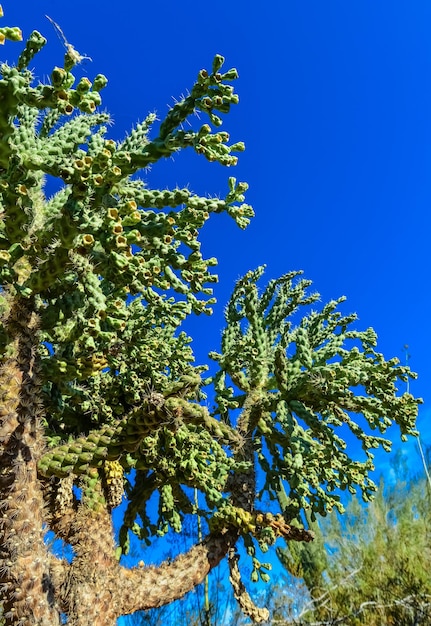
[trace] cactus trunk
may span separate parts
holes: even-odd
[[[42,522],[43,500],[41,487],[37,477],[37,462],[42,450],[42,432],[40,422],[40,408],[39,383],[36,358],[37,318],[31,311],[30,303],[16,298],[12,301],[5,323],[8,340],[7,355],[0,368],[0,499],[1,504],[0,535],[1,552],[0,585],[5,625],[21,624],[51,626],[60,623],[49,571],[47,549],[43,541]]]

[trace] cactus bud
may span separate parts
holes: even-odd
[[[62,68],[58,67],[55,67],[52,72],[51,75],[51,79],[52,83],[55,88],[59,88],[63,86],[67,76],[67,72]]]
[[[105,88],[108,82],[108,79],[102,74],[98,74],[95,78],[93,82],[93,90],[97,92],[98,92],[104,88]]]
[[[218,54],[216,54],[214,58],[212,66],[212,70],[213,74],[214,74],[218,73],[225,61],[224,57]]]
[[[92,85],[90,80],[86,77],[82,77],[77,86],[76,87],[76,91],[80,94],[85,94],[91,89]]]

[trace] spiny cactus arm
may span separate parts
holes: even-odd
[[[336,309],[342,299],[328,304],[319,312],[311,311],[295,328],[289,318],[296,308],[316,301],[316,295],[306,295],[307,281],[294,282],[294,274],[286,277],[276,284],[272,281],[261,297],[257,296],[256,282],[263,270],[258,270],[239,281],[226,312],[228,324],[222,338],[222,353],[210,355],[219,362],[221,371],[213,378],[216,391],[217,411],[224,417],[228,411],[243,407],[247,397],[261,389],[261,411],[253,436],[258,459],[266,474],[265,489],[275,497],[280,476],[289,486],[288,505],[282,508],[287,519],[293,519],[304,508],[323,514],[333,507],[342,508],[336,490],[361,488],[365,501],[371,497],[375,487],[368,474],[373,467],[370,449],[381,446],[388,449],[390,442],[369,432],[368,428],[359,425],[354,415],[362,415],[371,429],[378,429],[383,433],[394,420],[399,425],[402,437],[415,434],[414,425],[419,401],[409,394],[397,395],[396,382],[414,375],[394,359],[387,361],[374,350],[375,334],[370,330],[363,332],[349,329],[356,316],[342,316]],[[345,452],[346,443],[336,430],[344,423],[361,440],[366,456],[366,461],[353,461]],[[265,446],[269,451],[269,456],[262,453]]]
[[[106,460],[115,460],[127,453],[136,454],[139,460],[140,454],[139,449],[142,445],[143,465],[150,461],[147,453],[150,437],[158,437],[158,432],[161,428],[165,436],[172,438],[170,446],[174,447],[174,439],[181,437],[183,441],[192,437],[197,440],[200,436],[208,438],[208,446],[214,437],[221,442],[215,445],[221,451],[221,444],[234,442],[238,445],[241,441],[241,436],[228,426],[211,417],[206,408],[177,397],[169,397],[165,400],[161,394],[154,393],[147,397],[146,403],[132,410],[124,417],[115,423],[103,426],[98,430],[93,430],[89,434],[74,438],[45,452],[39,462],[39,470],[44,477],[55,476],[59,478],[72,474],[79,475],[86,472],[89,467],[102,467]]]
[[[120,590],[121,614],[129,614],[139,610],[144,610],[164,605],[182,597],[202,582],[210,571],[217,566],[237,540],[237,532],[234,528],[225,532],[211,534],[204,542],[195,546],[188,552],[178,557],[172,562],[163,564],[159,567],[135,568],[131,569],[119,567],[119,580],[115,585]]]
[[[181,398],[168,398],[165,403],[165,408],[168,413],[180,416],[184,423],[198,425],[202,427],[207,431],[222,444],[240,444],[242,440],[241,436],[236,429],[210,415],[207,407],[189,402]]]
[[[185,203],[188,209],[176,215],[169,214],[168,217],[175,218],[177,225],[186,226],[190,221],[195,222],[194,226],[202,225],[208,217],[206,213],[220,213],[225,211],[234,218],[240,227],[245,228],[253,214],[252,208],[244,203],[244,194],[248,187],[247,183],[237,181],[233,176],[228,178],[229,191],[225,199],[215,198],[203,198],[193,194],[188,189],[162,190],[164,191],[146,189],[140,181],[131,181],[128,187],[124,187],[125,194],[129,191],[141,208],[148,209],[152,208],[161,210],[167,207],[175,208]],[[186,238],[182,243],[187,243]],[[238,207],[237,203],[242,203]]]
[[[148,142],[146,135],[149,126],[154,120],[153,116],[146,119],[120,146],[120,150],[127,150],[130,165],[134,170],[144,168],[163,157],[168,157],[180,149],[190,146],[194,148],[197,153],[202,154],[210,161],[215,161],[228,166],[236,164],[238,158],[231,155],[232,151],[243,151],[245,145],[241,142],[228,146],[229,136],[226,132],[211,133],[211,127],[206,123],[196,132],[192,130],[186,131],[179,129],[184,122],[197,111],[207,114],[214,126],[219,127],[223,122],[217,113],[228,113],[230,108],[231,104],[237,104],[239,100],[231,85],[224,83],[236,79],[238,75],[236,70],[232,69],[224,73],[219,73],[225,59],[221,56],[216,54],[211,74],[206,70],[201,70],[195,83],[188,96],[175,104],[160,126],[159,135],[155,140]],[[118,159],[123,159],[121,152]]]
[[[238,565],[239,556],[235,549],[230,549],[228,559],[230,574],[229,579],[232,585],[234,591],[234,595],[243,613],[252,619],[253,623],[260,623],[269,620],[269,611],[265,608],[260,608],[256,606],[250,597],[241,579],[240,571]]]
[[[234,95],[232,87],[223,84],[223,79],[229,82],[238,78],[238,74],[236,69],[232,69],[220,75],[220,71],[224,63],[224,59],[220,54],[214,57],[211,75],[206,69],[201,70],[189,96],[178,103],[171,109],[162,125],[160,129],[160,136],[165,137],[186,120],[189,115],[194,112],[197,106],[209,114],[211,119],[210,113],[213,107],[208,106],[208,103],[200,100],[206,96],[213,97],[217,100],[214,103],[216,110],[227,112],[231,103],[236,104],[239,102],[238,96]],[[221,124],[216,121],[215,125]]]
[[[75,438],[68,442],[55,447],[45,453],[39,461],[38,468],[41,475],[47,477],[51,476],[66,477],[72,473],[76,475],[84,474],[91,468],[102,467],[105,461],[116,460],[128,452],[133,452],[137,450],[145,436],[149,435],[151,431],[159,426],[161,420],[157,412],[157,398],[153,398],[153,402],[145,408],[133,409],[129,414],[111,425],[104,425],[98,430],[91,431],[88,435]]]

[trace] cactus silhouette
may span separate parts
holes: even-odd
[[[244,229],[254,213],[243,197],[248,186],[230,177],[225,199],[201,197],[185,189],[151,190],[140,176],[147,166],[186,148],[225,166],[234,166],[243,143],[230,144],[228,133],[220,130],[222,118],[238,100],[231,83],[237,76],[236,70],[223,70],[224,58],[216,55],[211,71],[201,70],[187,96],[175,104],[157,128],[153,114],[137,125],[121,143],[108,138],[109,115],[99,110],[106,76],[76,79],[76,66],[83,57],[68,43],[62,67],[54,67],[47,83],[38,82],[29,68],[47,40],[33,31],[14,66],[2,64],[0,86],[0,461],[0,602],[4,624],[51,626],[66,622],[72,626],[114,625],[119,616],[169,603],[193,589],[227,555],[235,593],[243,610],[256,621],[266,620],[267,612],[254,606],[241,580],[236,543],[243,542],[252,564],[251,580],[268,580],[269,564],[258,561],[257,549],[267,550],[276,540],[309,541],[313,537],[300,523],[304,509],[312,517],[341,506],[339,490],[359,488],[368,500],[376,489],[368,474],[372,467],[372,448],[391,446],[381,435],[395,421],[404,437],[414,432],[418,400],[408,393],[397,395],[396,382],[413,375],[408,368],[375,352],[375,332],[354,330],[355,316],[338,313],[339,299],[314,312],[309,307],[318,297],[307,292],[310,284],[295,271],[269,283],[260,294],[257,285],[264,268],[249,272],[236,286],[227,309],[220,353],[210,353],[217,373],[205,378],[205,367],[194,366],[190,339],[180,328],[190,314],[211,313],[214,258],[203,258],[199,238],[200,230],[212,214],[227,213]],[[150,545],[154,535],[180,530],[186,514],[199,514],[209,530],[206,538],[174,561],[155,567],[128,568],[121,563],[133,533]],[[56,556],[43,539],[47,529],[72,548],[69,560]],[[349,457],[343,437],[349,431],[360,440],[366,456],[362,462]],[[114,541],[112,510],[126,500],[118,544]],[[19,28],[0,27],[0,42],[22,40]],[[158,520],[150,519],[147,505],[155,493],[158,497]],[[204,495],[206,505],[196,512],[193,489]],[[204,401],[204,388],[212,390],[215,406],[211,410]],[[258,493],[256,477],[259,465],[266,479]],[[274,509],[264,510],[265,494],[274,500]],[[49,196],[45,181],[56,181],[56,191]],[[196,111],[208,120],[199,122]]]

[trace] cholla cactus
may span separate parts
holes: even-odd
[[[46,40],[33,31],[14,67],[2,64],[0,86],[0,308],[2,319],[0,335],[0,594],[5,624],[54,626],[66,615],[70,625],[113,625],[118,616],[169,603],[197,585],[229,553],[232,582],[240,604],[257,622],[266,618],[266,611],[254,607],[239,577],[235,544],[242,539],[252,560],[252,580],[268,580],[269,565],[258,561],[256,549],[267,550],[277,539],[307,541],[312,537],[301,525],[301,511],[323,514],[334,506],[341,507],[336,491],[360,487],[366,500],[375,488],[367,475],[373,464],[370,449],[390,442],[366,433],[366,426],[383,431],[395,420],[404,435],[413,434],[418,401],[408,394],[396,396],[395,382],[412,374],[374,351],[375,333],[349,330],[354,318],[336,313],[337,301],[302,318],[295,327],[289,320],[297,308],[317,299],[305,293],[309,283],[291,274],[272,282],[260,296],[256,284],[263,270],[253,271],[238,283],[226,312],[227,323],[220,354],[211,354],[220,367],[212,378],[201,379],[205,367],[194,367],[190,340],[179,327],[190,313],[210,313],[214,259],[205,259],[200,252],[199,231],[212,213],[228,212],[242,229],[254,212],[243,200],[247,186],[231,177],[225,200],[195,196],[188,189],[152,190],[136,175],[149,165],[185,147],[227,166],[235,165],[242,143],[229,145],[229,134],[220,130],[221,118],[238,99],[230,83],[238,76],[235,70],[222,71],[223,58],[216,55],[211,72],[201,70],[189,95],[171,109],[152,140],[148,134],[156,118],[151,114],[120,143],[107,138],[108,114],[99,112],[105,76],[75,80],[74,67],[82,57],[69,45],[62,67],[54,67],[48,84],[35,83],[29,65]],[[128,569],[119,563],[133,533],[150,544],[153,535],[180,530],[184,515],[196,513],[206,518],[209,536],[187,553],[159,567]],[[350,429],[361,441],[367,456],[366,462],[350,460],[337,429]],[[71,561],[56,557],[43,542],[46,528],[73,548]],[[128,499],[118,544],[114,543],[111,513],[124,497]],[[281,505],[278,510],[261,510],[256,502],[265,492]],[[210,122],[183,130],[183,123],[199,110]],[[203,401],[203,386],[213,384],[216,406],[211,412]],[[150,521],[146,503],[158,493],[158,521]],[[1,28],[0,41],[22,39],[18,28]],[[191,487],[204,494],[206,506],[196,512]],[[266,476],[261,494],[256,493],[256,461]],[[45,190],[46,176],[58,182],[49,198]]]

